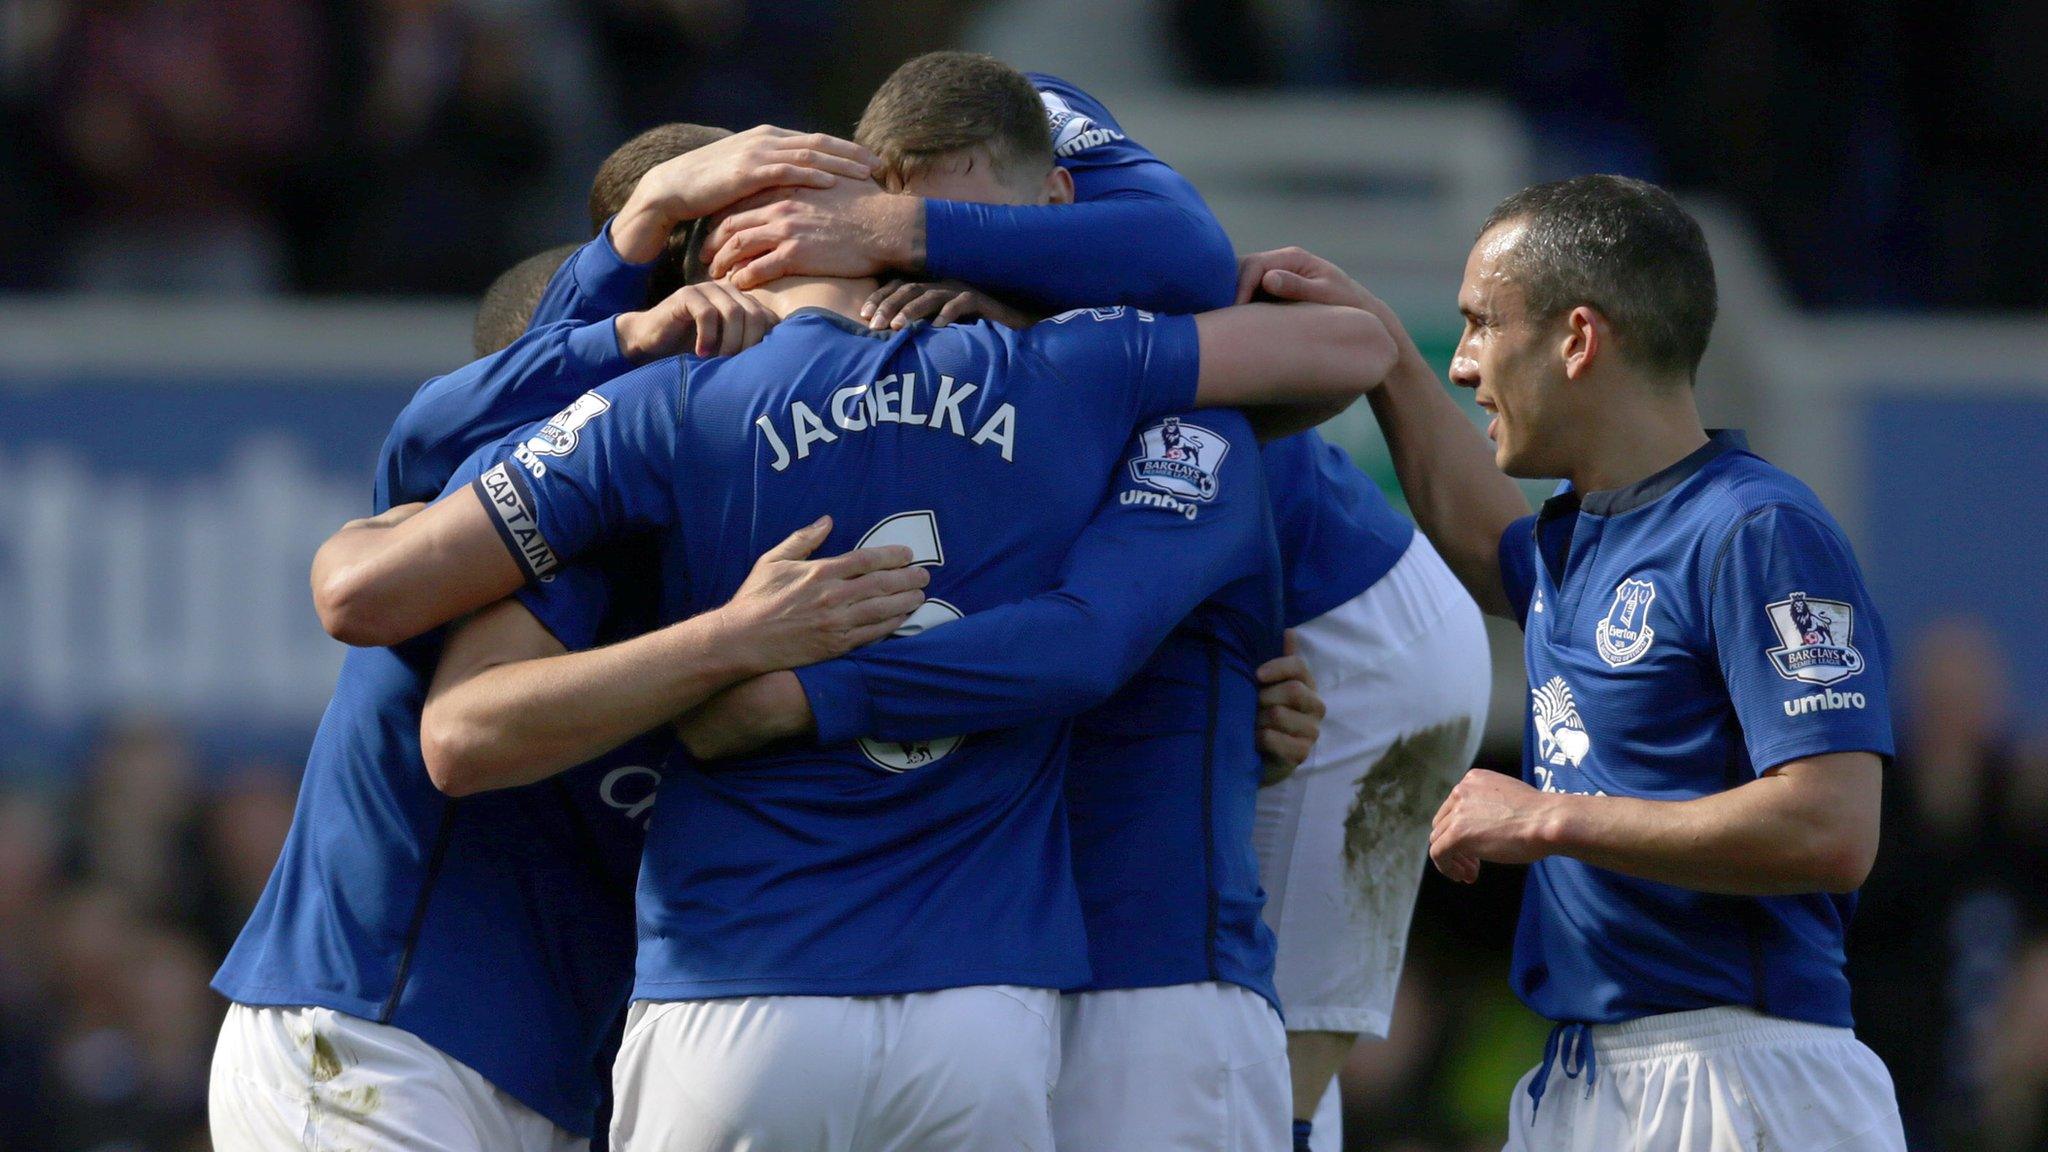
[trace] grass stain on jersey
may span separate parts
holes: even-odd
[[[1382,890],[1377,873],[1399,862],[1383,858],[1390,836],[1406,840],[1426,832],[1434,813],[1448,795],[1465,765],[1465,754],[1472,721],[1464,717],[1402,736],[1358,781],[1354,798],[1345,819],[1343,853],[1346,867],[1368,898],[1375,901]]]

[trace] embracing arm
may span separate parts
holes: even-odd
[[[829,517],[797,532],[763,555],[732,600],[720,608],[616,644],[572,652],[521,602],[506,599],[479,612],[453,630],[438,667],[422,719],[422,746],[429,772],[440,790],[454,795],[531,783],[583,762],[667,722],[739,680],[836,656],[888,634],[921,602],[927,572],[907,566],[911,554],[899,546],[865,549],[823,560],[806,559],[831,531]],[[591,575],[569,571],[563,580]]]
[[[857,144],[822,134],[801,133],[763,125],[718,140],[655,165],[641,177],[627,201],[596,236],[569,258],[548,284],[532,317],[534,327],[565,319],[592,322],[642,306],[655,270],[678,225],[724,210],[736,202],[768,189],[829,188],[842,179],[867,183],[877,158]]]
[[[1881,785],[1880,757],[1867,751],[1815,755],[1780,765],[1747,784],[1696,799],[1675,801],[1539,792],[1520,780],[1481,769],[1467,774],[1435,817],[1430,852],[1440,870],[1456,881],[1476,880],[1481,861],[1524,864],[1551,855],[1565,855],[1615,872],[1698,891],[1759,896],[1852,891],[1862,883],[1873,864],[1878,844]]]
[[[1111,697],[1191,611],[1224,585],[1277,561],[1272,555],[1258,456],[1247,424],[1233,413],[1214,413],[1204,421],[1228,440],[1212,498],[1188,518],[1182,509],[1123,501],[1124,491],[1142,486],[1122,477],[1069,552],[1058,586],[1038,596],[980,612],[831,661],[741,686],[686,721],[680,734],[699,759],[733,754],[778,739],[814,732],[822,744],[863,736],[891,740],[929,739],[1077,715]],[[1172,572],[1171,580],[1145,580],[1146,571]]]
[[[1481,607],[1491,614],[1514,617],[1500,571],[1500,544],[1507,527],[1530,512],[1518,486],[1496,468],[1490,446],[1447,392],[1392,310],[1331,263],[1295,247],[1246,256],[1240,271],[1238,298],[1248,300],[1260,292],[1278,298],[1349,306],[1369,311],[1381,321],[1395,355],[1379,386],[1370,392],[1370,401],[1388,445],[1403,492],[1420,527]]]
[[[1191,313],[1228,306],[1235,263],[1229,237],[1191,183],[1124,132],[1105,106],[1083,91],[1055,77],[1033,74],[1054,128],[1057,163],[1073,178],[1074,204],[998,205],[914,198],[865,189],[856,197],[800,192],[793,203],[749,208],[721,222],[705,247],[714,274],[734,273],[739,287],[753,287],[791,273],[866,275],[894,271],[929,280],[957,279],[1049,312],[1114,302],[1174,314]]]
[[[454,796],[531,783],[598,756],[692,707],[722,687],[759,672],[715,611],[620,643],[571,653],[518,600],[506,599],[483,609],[452,629],[422,714],[421,741],[425,764],[437,789]]]
[[[350,522],[326,541],[316,554],[312,571],[313,598],[324,629],[334,638],[358,647],[396,644],[511,594],[527,577],[501,542],[476,491],[466,487],[422,511],[410,504],[378,517]]]
[[[1166,312],[1192,312],[1226,305],[1235,260],[1228,237],[1213,217],[1167,197],[1142,191],[1127,191],[1065,205],[1010,206],[934,200],[924,202],[926,274],[934,278],[957,278],[1051,311],[1115,301]]]
[[[1336,305],[1272,304],[1253,303],[1202,314],[1195,319],[1201,348],[1196,399],[1199,406],[1244,407],[1262,439],[1272,439],[1309,429],[1336,414],[1380,383],[1396,360],[1396,346],[1382,320],[1363,309]]]

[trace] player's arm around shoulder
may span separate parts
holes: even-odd
[[[1254,301],[1197,316],[1200,349],[1200,368],[1196,398],[1198,406],[1244,406],[1262,438],[1269,439],[1305,430],[1337,414],[1381,383],[1396,363],[1399,347],[1383,321],[1365,308],[1338,302],[1264,303]]]
[[[502,599],[530,579],[546,581],[565,562],[621,532],[667,527],[676,516],[672,481],[683,364],[670,358],[654,362],[588,391],[550,420],[524,427],[473,453],[439,501],[408,520],[380,528],[352,523],[323,545],[313,567],[315,606],[330,635],[356,645],[394,644]]]
[[[1368,311],[1380,320],[1394,347],[1393,363],[1376,377],[1368,399],[1386,438],[1400,483],[1416,522],[1482,609],[1490,614],[1520,620],[1520,611],[1503,578],[1503,538],[1511,524],[1530,513],[1518,486],[1498,469],[1491,446],[1450,397],[1437,373],[1425,360],[1393,310],[1333,264],[1295,247],[1248,255],[1240,263],[1237,299],[1245,302],[1261,297],[1342,304]]]
[[[358,647],[397,644],[511,593],[525,581],[525,574],[500,543],[480,497],[467,485],[436,503],[401,505],[380,516],[349,522],[322,544],[315,557],[311,577],[314,604],[325,631],[335,639]]]
[[[440,790],[455,795],[531,783],[594,758],[699,706],[715,693],[752,678],[829,658],[888,634],[922,603],[928,571],[909,566],[910,552],[898,546],[867,548],[824,559],[808,558],[831,532],[826,517],[792,534],[761,557],[731,601],[715,610],[611,644],[592,647],[604,594],[595,574],[583,566],[565,569],[549,589],[530,589],[473,615],[450,632],[422,717],[422,748],[429,773]]]

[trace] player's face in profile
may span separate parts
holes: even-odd
[[[1563,471],[1552,459],[1558,451],[1558,390],[1552,378],[1562,375],[1544,354],[1553,350],[1546,336],[1550,325],[1536,323],[1528,313],[1521,288],[1504,272],[1503,258],[1520,236],[1521,227],[1511,221],[1480,236],[1469,255],[1458,301],[1465,324],[1449,371],[1453,384],[1474,389],[1476,403],[1491,416],[1486,433],[1495,445],[1496,464],[1506,474],[1518,477],[1555,477]]]
[[[1064,169],[1053,167],[1037,177],[1003,172],[987,153],[978,148],[951,155],[931,165],[914,177],[904,181],[896,190],[930,199],[942,199],[976,203],[1030,205],[1073,202],[1071,178]]]

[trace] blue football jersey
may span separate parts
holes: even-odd
[[[485,473],[478,486],[513,555],[538,576],[618,532],[659,529],[674,542],[662,571],[665,619],[677,619],[727,602],[761,553],[824,513],[835,519],[825,554],[877,543],[905,543],[934,573],[915,627],[933,627],[1047,589],[1099,501],[1132,427],[1191,405],[1198,368],[1194,320],[1109,307],[1068,314],[1019,333],[984,323],[877,333],[833,313],[803,308],[740,357],[662,361],[597,389]],[[754,755],[713,773],[680,765],[667,774],[641,872],[638,997],[660,999],[765,994],[887,994],[992,982],[1061,988],[1087,977],[1060,790],[1068,725],[1049,719],[971,738],[903,743],[872,740]]]
[[[1242,547],[1228,583],[1206,585],[1207,598],[1179,623],[1117,695],[1076,721],[1066,789],[1076,873],[1089,940],[1092,977],[1083,990],[1150,987],[1207,981],[1239,983],[1279,1006],[1274,984],[1275,939],[1266,925],[1252,832],[1263,765],[1257,747],[1257,666],[1281,653],[1282,577],[1268,503],[1262,505],[1258,534]],[[1120,477],[1119,501],[1128,493],[1142,501],[1148,487],[1178,482],[1174,473],[1152,474],[1162,453],[1149,430]],[[1207,442],[1198,451],[1251,448],[1256,441],[1226,434],[1216,421],[1204,419],[1192,435]],[[1263,500],[1263,487],[1249,476],[1232,478]],[[1177,568],[1168,567],[1165,579],[1180,579]]]
[[[1076,880],[1083,904],[1093,978],[1077,989],[1145,987],[1214,980],[1239,982],[1272,1000],[1273,940],[1260,915],[1263,903],[1250,836],[1261,766],[1256,746],[1257,666],[1280,651],[1279,567],[1255,437],[1236,412],[1186,413],[1145,428],[1132,438],[1110,493],[1067,558],[1059,585],[1046,594],[798,671],[824,742],[866,736],[891,741],[927,741],[1094,708],[1076,724],[1067,788]]]
[[[1808,487],[1749,452],[1740,433],[1718,432],[1698,452],[1633,487],[1599,493],[1562,492],[1503,534],[1501,574],[1525,631],[1530,700],[1523,759],[1526,782],[1547,791],[1685,801],[1736,787],[1788,761],[1838,751],[1893,755],[1886,635],[1842,531]],[[1530,867],[1516,938],[1513,984],[1527,1004],[1551,1020],[1599,1023],[1722,1005],[1748,1006],[1771,1015],[1835,1026],[1852,1024],[1843,948],[1854,895],[1734,896],[1694,892],[1553,855]]]
[[[454,800],[434,789],[420,754],[420,718],[442,643],[438,632],[393,648],[350,648],[306,764],[291,831],[258,904],[212,984],[223,995],[243,1005],[321,1006],[405,1030],[481,1073],[491,1083],[571,1132],[589,1136],[604,1093],[616,1029],[630,987],[634,941],[631,903],[645,826],[669,741],[649,736],[543,783]],[[654,606],[630,599],[634,586],[604,565],[641,575],[652,561],[627,540],[597,562],[567,567],[552,581],[522,590],[521,601],[572,650],[643,631]],[[481,456],[454,470],[458,486],[476,474]]]
[[[561,321],[534,326],[508,347],[425,383],[397,416],[381,452],[375,483],[375,507],[381,512],[395,504],[431,500],[440,494],[462,463],[481,447],[565,407],[585,391],[632,368],[620,350],[610,314],[595,322]]]
[[[1129,135],[1101,102],[1057,76],[1029,74],[1047,108],[1058,164],[1073,175],[1076,206],[1006,206],[930,201],[927,210],[927,265],[934,276],[952,277],[1058,309],[1108,301],[1172,311],[1205,311],[1234,302],[1236,263],[1228,237],[1194,186]],[[1312,431],[1270,443],[1262,450],[1285,573],[1285,621],[1289,627],[1314,618],[1357,596],[1384,576],[1412,544],[1414,528],[1341,450]]]

